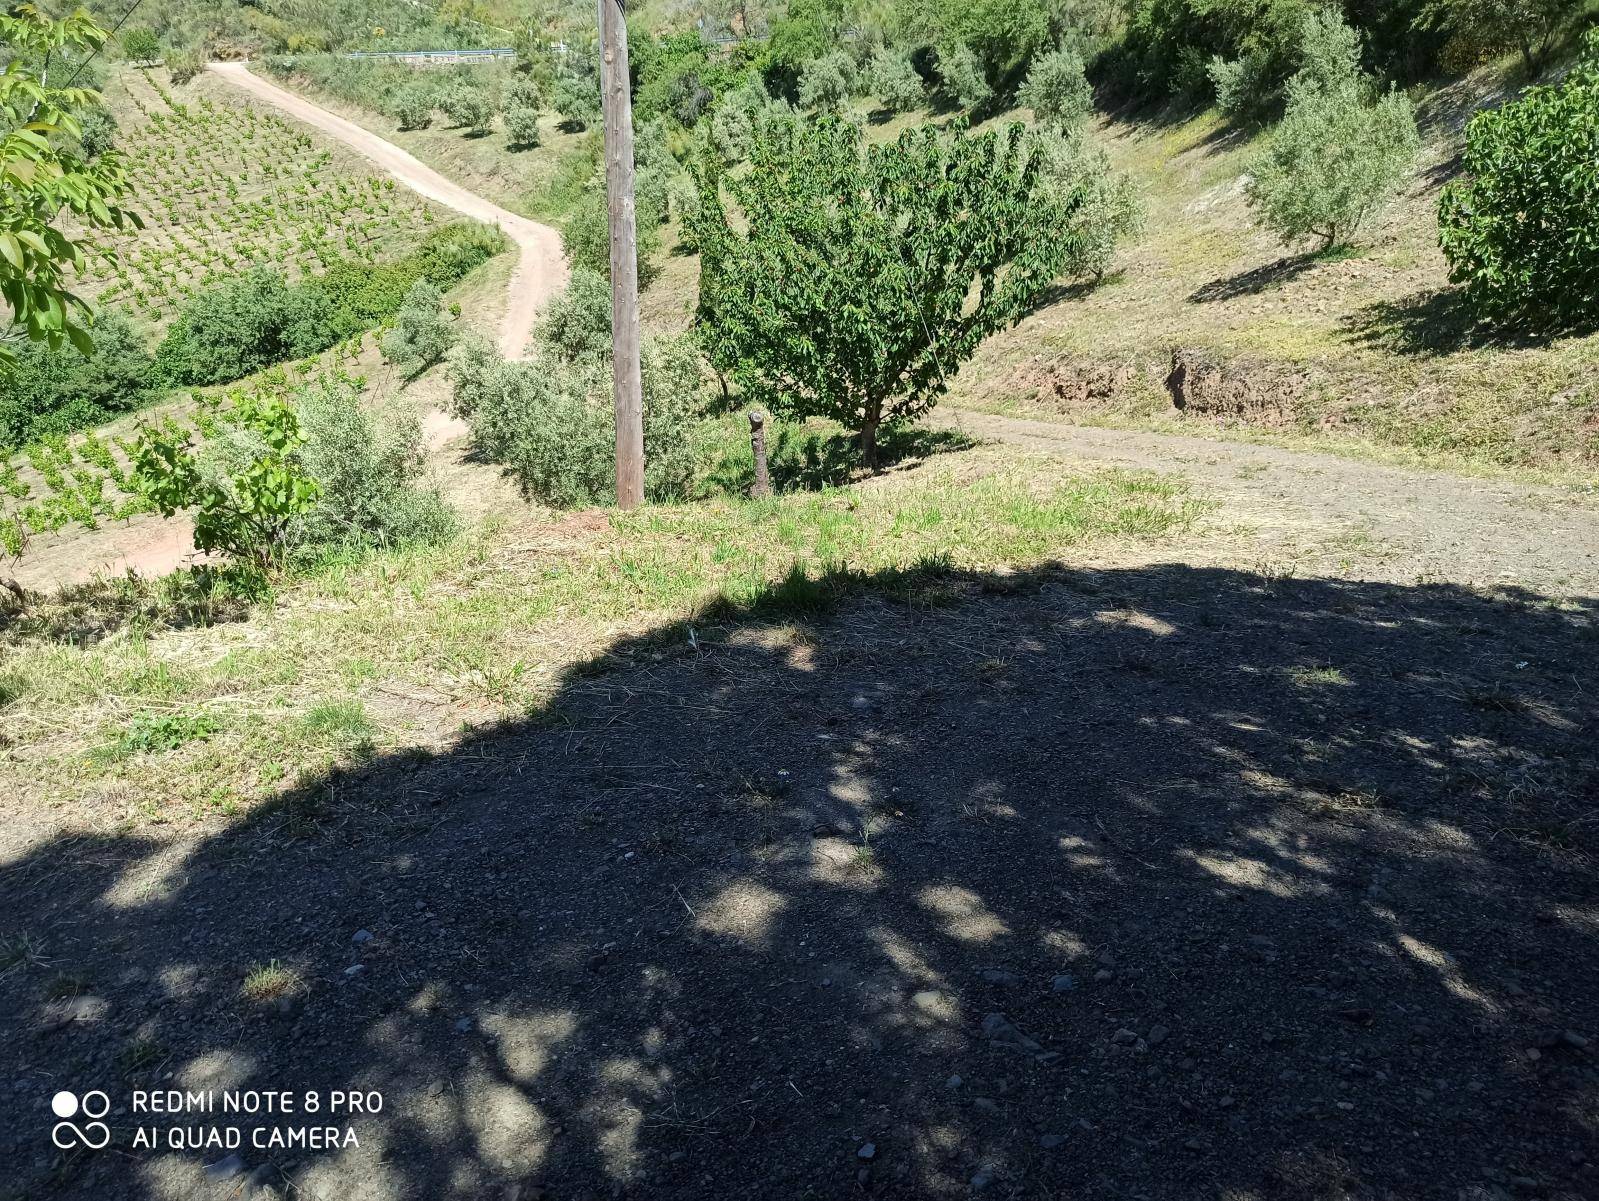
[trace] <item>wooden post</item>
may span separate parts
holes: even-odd
[[[623,509],[636,507],[643,502],[644,472],[633,144],[625,6],[625,0],[598,0],[601,43],[601,73],[613,308],[613,394],[615,411],[617,503]]]
[[[751,432],[751,442],[754,461],[754,480],[750,495],[758,499],[771,496],[764,428],[765,417],[759,410],[751,409],[748,414]]]

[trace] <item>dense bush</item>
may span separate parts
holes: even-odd
[[[1300,69],[1289,82],[1286,111],[1266,150],[1253,165],[1246,198],[1260,220],[1289,245],[1314,237],[1326,248],[1344,242],[1395,193],[1412,168],[1420,145],[1412,105],[1394,90],[1373,100],[1373,83],[1360,71],[1359,35],[1331,12],[1317,12],[1304,18]]]
[[[489,132],[495,112],[495,105],[492,97],[483,87],[466,81],[456,81],[445,88],[437,98],[436,106],[449,120],[453,126],[463,128],[473,135]]]
[[[291,285],[277,272],[264,267],[196,295],[172,326],[155,355],[160,378],[173,385],[201,385],[231,382],[271,364],[314,354],[395,314],[419,279],[443,290],[504,247],[503,234],[487,227],[461,221],[435,231],[415,251],[389,263],[337,263],[325,273]]]
[[[1056,50],[1040,56],[1033,62],[1017,99],[1022,106],[1032,109],[1038,121],[1055,125],[1069,125],[1078,121],[1092,108],[1093,94],[1085,73],[1083,61],[1074,51]]]
[[[554,344],[541,346],[535,360],[507,363],[488,342],[474,337],[449,352],[456,412],[471,424],[474,441],[485,456],[505,465],[526,495],[563,507],[609,503],[615,496],[615,424],[608,357],[567,359]],[[641,356],[644,420],[645,494],[654,502],[684,498],[693,491],[705,440],[705,392],[697,354],[685,340],[647,340]],[[574,341],[588,348],[601,333],[597,327]],[[586,314],[597,322],[601,314],[589,307]],[[609,339],[608,311],[604,336]]]
[[[556,79],[552,97],[553,107],[567,127],[580,130],[597,122],[600,116],[601,102],[598,77],[591,75],[578,75],[566,73]]]
[[[951,47],[960,43],[973,51],[989,84],[997,86],[1006,83],[1057,34],[1078,23],[1078,16],[1061,0],[1044,3],[1013,0],[893,0],[890,22],[897,39],[903,45]]]
[[[1070,222],[1082,197],[1058,194],[1044,181],[1040,156],[1029,153],[1021,125],[980,136],[926,125],[904,132],[895,144],[863,150],[860,129],[830,117],[800,126],[778,142],[757,141],[749,172],[726,180],[740,219],[731,221],[714,169],[706,168],[696,229],[702,264],[697,324],[714,366],[756,401],[784,415],[830,417],[858,432],[864,459],[875,467],[878,428],[910,420],[931,408],[961,365],[988,335],[1016,321],[1060,273],[1069,258]]]
[[[1470,304],[1484,317],[1509,323],[1564,324],[1599,319],[1599,158],[1595,152],[1595,130],[1599,128],[1599,32],[1589,32],[1583,59],[1558,86],[1532,88],[1518,100],[1478,113],[1467,127],[1463,165],[1466,176],[1445,188],[1439,207],[1440,239],[1454,282],[1464,285]]]
[[[854,63],[844,51],[833,51],[806,64],[801,75],[798,92],[800,104],[806,109],[827,112],[837,111],[852,94],[855,75]]]
[[[117,311],[102,309],[93,327],[93,352],[88,356],[63,350],[52,350],[43,342],[20,342],[16,349],[16,364],[0,389],[0,450],[8,450],[53,435],[89,428],[146,403],[152,397],[154,364],[141,336]]]
[[[417,374],[440,361],[455,339],[455,330],[443,311],[441,290],[426,279],[419,279],[412,286],[395,315],[393,326],[382,339],[381,350],[387,360],[398,365],[409,374]]]
[[[114,148],[118,127],[114,117],[105,107],[97,105],[84,110],[81,119],[81,130],[78,140],[84,158],[94,160]]]
[[[549,303],[535,333],[539,346],[563,361],[586,365],[603,364],[609,361],[611,353],[612,298],[609,283],[605,276],[584,267],[576,267],[564,291]]]
[[[561,232],[563,249],[572,267],[586,269],[610,280],[610,242],[608,204],[605,192],[600,188],[591,188],[585,192],[563,224]],[[648,287],[660,273],[653,257],[660,247],[660,215],[645,208],[640,203],[635,218],[638,281],[641,289]]]
[[[877,97],[885,108],[897,112],[908,112],[920,106],[925,98],[925,83],[907,55],[885,48],[873,55],[868,70],[868,86],[871,94]]]
[[[975,52],[962,43],[938,51],[938,68],[942,89],[948,98],[963,109],[974,109],[988,102],[993,94]]]
[[[188,84],[204,69],[204,61],[198,53],[190,50],[174,50],[168,51],[164,57],[164,63],[174,84]]]
[[[397,90],[389,103],[388,110],[398,123],[401,130],[412,131],[427,128],[433,118],[434,102],[432,90],[424,83],[418,82]]]
[[[309,548],[443,543],[455,532],[454,517],[436,490],[422,484],[425,468],[420,422],[415,411],[395,405],[374,414],[361,406],[361,391],[352,380],[324,380],[300,390],[292,400],[305,439],[294,454],[298,468],[316,484],[315,505],[293,517],[285,533],[290,547]]]
[[[510,143],[514,146],[529,148],[538,146],[540,141],[539,121],[542,98],[536,83],[529,79],[518,79],[507,94],[504,115],[504,124]]]
[[[326,296],[319,289],[291,286],[278,271],[263,267],[202,292],[189,302],[157,350],[157,361],[163,380],[175,385],[201,385],[230,382],[275,363],[304,357],[331,345],[330,312]]]

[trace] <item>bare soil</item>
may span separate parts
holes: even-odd
[[[799,628],[748,620],[627,640],[567,678],[551,713],[469,736],[440,757],[393,755],[302,782],[272,807],[196,841],[66,829],[7,862],[0,883],[14,963],[0,976],[0,1010],[12,1016],[0,1109],[10,1197],[191,1199],[283,1195],[337,1199],[703,1197],[1588,1198],[1599,1195],[1599,915],[1594,602],[1436,583],[1408,586],[1151,563],[951,579],[938,607],[895,603],[868,581],[862,598]],[[248,1131],[307,1118],[132,1115],[132,1089],[379,1090],[382,1112],[337,1118],[360,1142],[336,1152],[253,1148]],[[55,1152],[49,1098],[62,1087],[110,1094],[112,1150]],[[243,1127],[240,1151],[134,1149],[136,1127]],[[279,1000],[241,996],[248,969],[276,961],[304,982]]]

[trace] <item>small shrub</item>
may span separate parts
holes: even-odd
[[[1265,152],[1254,163],[1246,195],[1261,221],[1289,245],[1314,237],[1326,248],[1344,243],[1396,191],[1413,167],[1420,141],[1409,99],[1392,91],[1371,102],[1371,81],[1359,71],[1359,38],[1334,12],[1308,14],[1304,26],[1304,66],[1289,80],[1287,109]]]
[[[920,106],[925,98],[925,84],[908,56],[883,48],[872,57],[868,73],[868,84],[871,94],[876,96],[887,109],[896,112],[909,112]]]
[[[217,552],[264,567],[275,563],[283,550],[290,525],[316,502],[317,485],[297,464],[295,456],[304,439],[294,411],[279,398],[239,395],[228,410],[207,414],[219,444],[249,447],[236,470],[211,470],[202,461],[196,445],[212,441],[168,423],[143,429],[133,450],[134,486],[165,518],[189,509],[194,512],[196,548],[204,552]]]
[[[1092,89],[1087,80],[1082,58],[1072,50],[1055,50],[1040,56],[1033,63],[1018,95],[1019,104],[1032,110],[1038,121],[1059,126],[1075,124],[1091,109],[1093,100]]]
[[[105,107],[97,105],[88,108],[83,112],[80,123],[82,128],[79,137],[79,145],[85,158],[92,160],[115,148],[118,127],[115,119]]]
[[[572,363],[602,365],[609,362],[611,354],[612,299],[609,282],[606,277],[586,267],[575,267],[565,290],[549,303],[535,332],[539,345],[559,359]]]
[[[508,363],[485,340],[469,338],[450,353],[456,412],[471,423],[475,443],[486,456],[505,465],[525,494],[560,508],[609,503],[615,495],[615,431],[609,362],[593,358],[567,359],[556,344],[543,342],[536,360]],[[641,356],[644,411],[645,495],[655,501],[679,499],[692,493],[706,442],[704,385],[697,354],[685,339],[647,340]],[[587,356],[593,337],[569,338]],[[585,310],[591,321],[596,315],[590,305]]]
[[[1599,160],[1594,151],[1594,130],[1599,127],[1599,32],[1589,32],[1582,61],[1557,86],[1532,88],[1519,99],[1475,115],[1467,128],[1463,178],[1446,187],[1439,204],[1440,241],[1454,282],[1465,286],[1468,302],[1481,317],[1508,323],[1559,325],[1599,319]]]
[[[425,84],[418,82],[399,89],[390,102],[390,113],[396,120],[401,130],[413,131],[427,128],[431,122],[435,105],[432,90]]]
[[[426,470],[420,424],[415,411],[395,405],[374,413],[362,407],[360,390],[347,380],[325,380],[300,390],[293,402],[305,439],[295,452],[295,466],[316,485],[316,504],[294,517],[284,540],[293,548],[362,547],[441,544],[455,533],[454,517],[436,490],[421,485]]]
[[[204,63],[199,54],[189,50],[169,50],[165,56],[164,61],[170,76],[174,84],[182,85],[190,82],[204,69]]]
[[[441,360],[455,339],[454,326],[445,318],[442,308],[442,292],[427,279],[419,279],[412,286],[395,316],[393,328],[382,338],[381,350],[387,360],[400,366],[410,375],[418,374]]]
[[[149,62],[160,58],[160,44],[155,34],[147,28],[135,27],[123,33],[120,40],[127,59],[132,62]]]
[[[512,145],[527,148],[538,147],[540,140],[539,122],[541,99],[537,86],[532,80],[522,79],[514,84],[507,97],[504,115],[505,129]]]

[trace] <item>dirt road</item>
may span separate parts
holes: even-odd
[[[1310,543],[1345,545],[1367,579],[1382,575],[1403,582],[1430,580],[1482,586],[1517,583],[1548,592],[1592,594],[1599,585],[1599,525],[1592,508],[1571,490],[1424,471],[1266,445],[1006,417],[968,410],[948,410],[937,419],[982,439],[1006,442],[1092,465],[1180,472],[1193,480],[1199,492],[1221,503],[1224,518],[1247,528],[1262,557],[1289,568],[1298,548]]]
[[[452,182],[405,151],[356,124],[325,109],[250,72],[245,63],[210,63],[210,70],[242,90],[351,147],[406,186],[420,194],[476,220],[496,225],[520,248],[520,262],[510,281],[508,303],[502,326],[500,346],[508,358],[522,358],[538,311],[564,284],[567,272],[557,231],[502,208]]]

